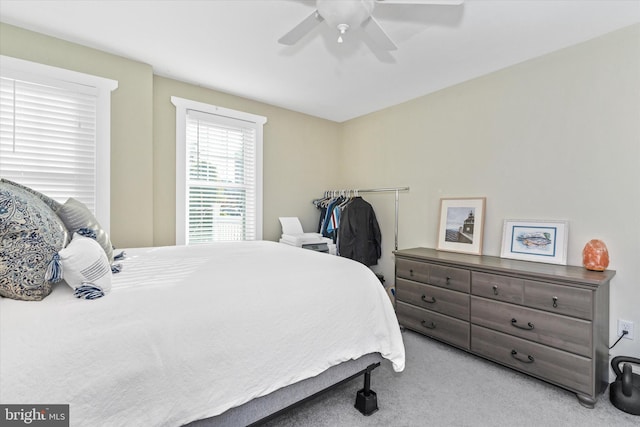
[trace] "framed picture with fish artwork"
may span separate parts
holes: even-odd
[[[508,219],[504,221],[501,257],[522,260],[566,265],[568,232],[568,221],[512,220]]]
[[[486,197],[479,197],[477,198],[441,198],[439,228],[437,249],[446,251],[457,252],[481,255],[482,251],[484,217]]]

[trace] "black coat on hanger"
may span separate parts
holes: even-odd
[[[339,255],[345,257],[350,258],[369,266],[376,264],[381,255],[381,232],[373,208],[370,204],[360,197],[354,197],[344,208],[341,216],[337,242]]]

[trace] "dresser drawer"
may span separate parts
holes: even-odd
[[[594,375],[590,359],[522,339],[474,325],[472,325],[471,351],[503,364],[582,393],[593,395]]]
[[[399,277],[425,283],[429,283],[429,264],[422,262],[405,259],[401,258],[396,258],[396,276]]]
[[[469,270],[437,265],[431,265],[430,270],[429,284],[446,288],[452,290],[469,293],[470,289],[470,282],[471,274]]]
[[[478,272],[472,272],[472,285],[471,290],[472,294],[501,301],[522,304],[524,297],[524,280],[503,276]]]
[[[417,306],[448,315],[464,320],[469,320],[469,295],[461,293],[399,278],[396,281],[396,296],[397,300],[409,303]]]
[[[592,325],[589,321],[552,314],[542,311],[485,299],[473,296],[471,300],[471,322],[483,326],[560,349],[592,358]]]
[[[469,333],[470,335],[469,323],[464,321],[423,309],[398,301],[396,308],[397,317],[401,325],[421,333],[449,343],[458,347],[469,350]]]
[[[590,320],[593,319],[593,296],[590,290],[557,285],[544,282],[530,281],[525,281],[524,302],[525,305],[549,311],[555,313],[568,315]]]

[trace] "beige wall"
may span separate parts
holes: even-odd
[[[581,252],[586,242],[593,238],[605,240],[611,256],[610,268],[618,271],[611,288],[611,337],[615,337],[618,317],[636,322],[635,341],[623,340],[612,350],[613,354],[640,354],[640,230],[635,219],[640,209],[640,24],[576,46],[562,50],[382,111],[349,121],[343,127],[342,171],[345,182],[367,187],[410,186],[410,192],[401,194],[399,247],[436,246],[440,197],[487,197],[484,245],[484,254],[500,256],[503,219],[545,219],[569,221],[568,264],[582,265]],[[375,208],[383,230],[384,254],[379,268],[390,279],[393,275],[393,197],[389,195],[366,196]]]
[[[153,69],[148,65],[8,25],[0,22],[0,54],[117,80],[118,88],[112,93],[111,116],[111,218],[110,230],[112,241],[116,247],[149,246],[153,244],[153,180],[152,97]]]
[[[276,241],[280,234],[279,216],[299,216],[306,231],[313,231],[317,225],[317,212],[310,200],[320,195],[327,187],[332,188],[339,183],[337,162],[332,161],[322,162],[328,153],[337,152],[340,124],[165,78],[154,76],[152,66],[5,24],[0,23],[0,54],[118,80],[118,88],[112,95],[111,158],[111,239],[116,247],[172,245],[175,241],[175,107],[169,102],[172,95],[266,116],[268,121],[264,129],[264,178],[263,238]]]
[[[321,195],[327,185],[335,185],[339,182],[337,161],[322,161],[328,158],[328,153],[338,152],[340,124],[192,85],[174,80],[156,76],[154,80],[154,213],[154,245],[171,245],[175,242],[175,108],[170,100],[172,95],[268,117],[264,128],[263,217],[263,238],[267,240],[277,240],[282,232],[278,216],[299,216],[305,231],[316,231],[319,214],[310,200]]]

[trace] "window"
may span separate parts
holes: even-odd
[[[74,197],[87,205],[94,213],[105,230],[109,231],[110,169],[110,94],[118,86],[116,81],[8,57],[0,56],[0,176],[33,188],[62,203],[70,197]]]
[[[176,244],[194,244],[221,241],[258,240],[262,238],[262,134],[265,117],[214,106],[172,96],[171,101],[176,107]]]

